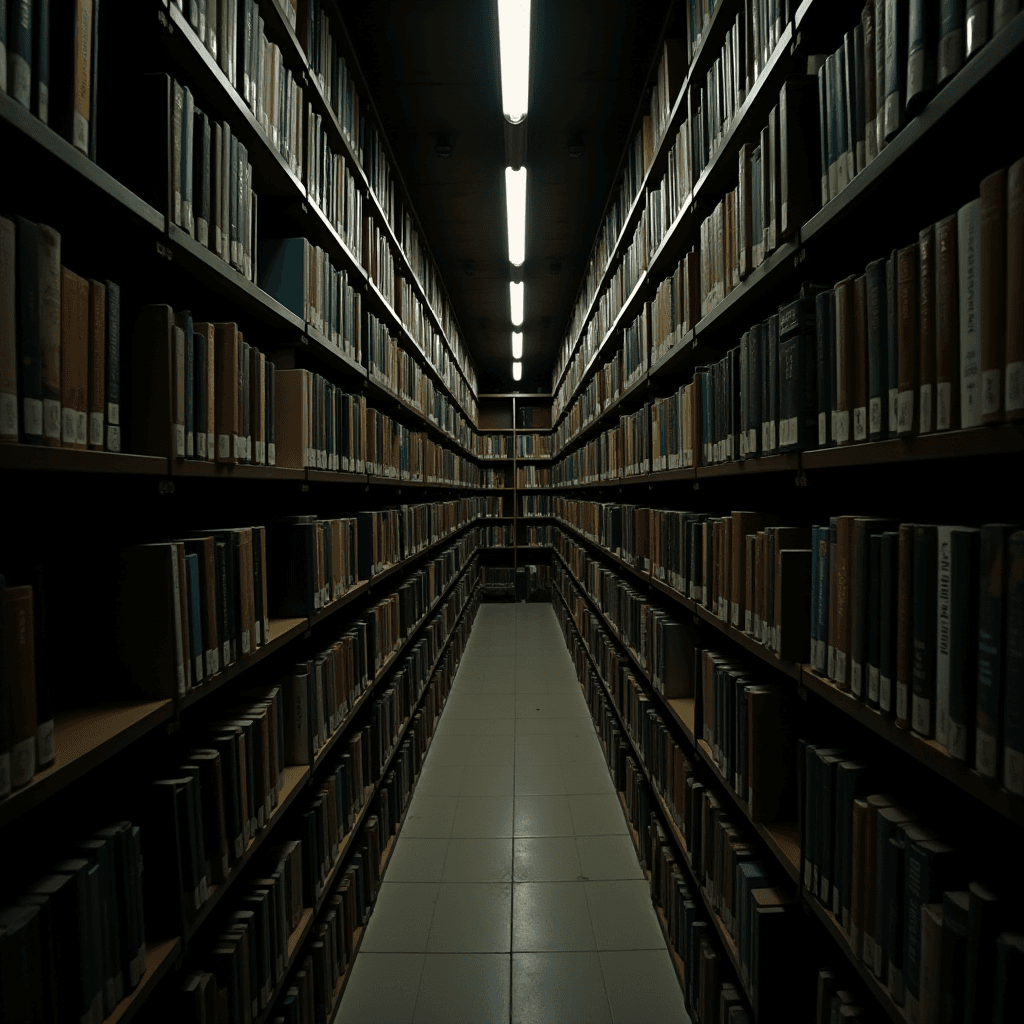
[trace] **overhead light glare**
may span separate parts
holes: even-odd
[[[531,5],[530,0],[498,0],[499,48],[503,114],[511,123],[516,124],[526,117],[528,106],[530,25]]]
[[[520,381],[522,374],[522,365],[521,361],[514,361],[512,365],[513,375],[513,379],[516,381]]]
[[[517,170],[507,167],[505,171],[506,187],[506,196],[509,260],[515,266],[521,266],[525,259],[526,198],[527,170],[525,166]]]
[[[521,331],[514,331],[512,334],[512,354],[514,359],[521,359],[522,355],[523,341],[523,336]]]
[[[510,298],[511,320],[513,326],[522,326],[524,315],[524,282],[513,282],[510,282]]]

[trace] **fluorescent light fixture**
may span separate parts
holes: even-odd
[[[522,266],[525,256],[526,198],[527,171],[525,166],[516,171],[507,166],[505,172],[509,259],[514,266]]]
[[[513,379],[516,381],[520,381],[522,374],[522,361],[514,361],[512,365],[513,373]]]
[[[523,322],[524,312],[524,282],[510,282],[510,297],[511,319],[513,326],[521,326]]]
[[[529,56],[531,0],[498,0],[499,45],[503,115],[514,125],[527,115],[529,83]]]
[[[522,348],[523,336],[521,331],[512,331],[512,354],[514,359],[521,359],[522,355]]]

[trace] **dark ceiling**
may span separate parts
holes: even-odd
[[[346,24],[403,178],[441,272],[476,365],[479,391],[549,391],[550,373],[637,108],[668,7],[668,0],[533,0],[530,97],[526,153],[528,176],[526,262],[518,272],[525,283],[523,381],[512,382],[507,248],[504,205],[505,127],[501,107],[495,0],[381,0],[345,9]],[[437,156],[438,136],[447,136],[451,157]],[[582,142],[582,157],[569,157],[569,141]]]

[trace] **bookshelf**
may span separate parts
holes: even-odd
[[[104,848],[130,865],[141,850],[146,872],[124,870],[109,898],[135,907],[146,947],[119,999],[100,988],[88,1008],[61,993],[53,1019],[186,1021],[200,1018],[183,989],[199,976],[237,972],[238,940],[227,938],[261,877],[278,879],[258,900],[259,915],[285,906],[282,844],[315,845],[310,821],[338,840],[316,878],[288,862],[300,885],[286,897],[296,916],[273,941],[282,943],[251,1018],[261,1023],[275,1018],[295,987],[311,985],[313,962],[326,935],[338,943],[323,1020],[333,1019],[369,912],[481,599],[478,531],[486,486],[482,483],[475,369],[451,304],[372,104],[337,4],[275,0],[217,5],[222,14],[238,14],[238,67],[224,68],[186,3],[151,0],[100,20],[92,85],[98,92],[94,160],[71,143],[62,125],[0,90],[0,146],[10,155],[10,200],[2,215],[52,227],[60,236],[59,263],[85,278],[119,284],[121,450],[28,443],[20,411],[13,443],[0,443],[0,466],[11,527],[0,561],[7,590],[33,583],[39,714],[53,714],[54,759],[0,799],[0,836],[11,851],[0,890],[0,909],[13,907],[54,866],[76,855],[76,844],[121,818],[139,828]],[[157,697],[121,664],[117,637],[130,611],[162,600],[158,586],[125,602],[119,553],[135,544],[163,544],[214,525],[267,541],[247,562],[224,561],[225,576],[210,575],[213,600],[187,587],[195,563],[188,561],[177,637],[190,636],[195,654],[215,628],[192,613],[230,609],[239,648],[230,664],[189,664],[190,688]],[[157,450],[138,427],[146,395],[157,409],[183,387],[200,423],[199,371],[164,382],[142,374],[149,338],[136,334],[141,312],[156,303],[239,328],[250,348],[252,380],[207,396],[214,403],[251,400],[252,453],[231,464]],[[199,791],[189,766],[223,726],[255,765],[248,793],[260,820],[227,855],[219,881],[212,867],[200,905],[159,915],[161,895],[184,904],[178,859],[202,835],[211,864],[221,826],[179,804],[178,832],[156,846],[151,783],[186,773],[178,792]],[[189,137],[173,110],[174,84],[190,89],[195,107],[245,147],[252,195],[247,236],[241,198],[234,230],[250,261],[226,259],[214,243],[213,195],[207,239],[198,230],[204,188],[202,148],[193,132],[193,224],[175,208],[175,158]],[[323,562],[323,599],[302,614],[282,611],[285,586],[270,528],[289,515],[318,518],[310,536],[324,542],[336,523],[391,510],[409,534],[369,576],[347,567],[358,545]],[[281,687],[348,637],[381,636],[380,658],[363,645],[364,676],[339,661],[335,708],[306,694],[303,713],[323,719],[317,745],[300,764],[270,733],[285,730]],[[270,390],[261,356],[279,371],[303,371],[321,391],[308,424],[332,424],[297,465],[273,463],[258,431],[284,424],[268,412]],[[289,154],[265,92],[244,96],[246,13],[253,15],[252,51],[291,77],[295,145],[315,139],[333,158],[331,185],[347,184],[348,220],[305,152]],[[260,244],[296,237],[319,249],[320,288],[294,302],[261,273]],[[314,45],[329,36],[366,121],[360,138]],[[5,986],[3,1016],[33,1018],[40,991]],[[18,355],[23,341],[20,254],[4,249],[3,284],[18,296]],[[369,417],[342,453],[341,396]],[[324,793],[350,785],[333,822],[325,823]],[[220,747],[217,786],[243,793]],[[78,973],[74,950],[62,954],[64,982]],[[217,944],[226,940],[237,962],[215,965]],[[327,469],[327,456],[352,454],[352,466]],[[98,931],[81,936],[85,950],[108,940]],[[355,765],[366,760],[361,796],[354,789]],[[260,626],[244,651],[242,622]],[[79,923],[60,919],[53,927],[78,935]],[[15,339],[4,335],[3,359],[14,358]],[[228,161],[208,168],[211,190]],[[218,805],[206,776],[206,811]],[[51,12],[53,46],[64,26]],[[76,988],[48,977],[52,991]]]
[[[739,592],[740,623],[714,604],[735,594],[736,546],[712,530],[746,507],[764,515],[758,538],[786,525],[795,538],[853,506],[896,523],[982,524],[1020,521],[1004,483],[1021,470],[1022,423],[1001,415],[991,424],[909,432],[835,443],[741,446],[739,428],[702,420],[692,400],[704,368],[737,376],[713,378],[726,389],[712,394],[712,418],[747,414],[738,363],[751,324],[768,326],[810,281],[809,298],[898,249],[919,243],[919,233],[978,197],[981,179],[1023,157],[1019,134],[1000,128],[1000,111],[1021,97],[1015,70],[1024,40],[1024,14],[1003,7],[982,48],[926,95],[884,146],[855,164],[847,184],[818,198],[818,126],[797,137],[785,156],[812,164],[807,200],[785,232],[776,206],[773,239],[744,267],[728,204],[742,199],[745,154],[771,145],[770,120],[784,90],[862,30],[862,2],[782,4],[742,96],[728,95],[731,71],[708,77],[739,32],[750,30],[748,3],[719,2],[673,5],[663,36],[682,41],[684,60],[665,72],[678,83],[665,103],[653,68],[623,158],[552,376],[555,607],[609,761],[693,1019],[718,1019],[707,1000],[704,954],[715,958],[717,983],[736,982],[749,1020],[773,1020],[771,1007],[740,955],[745,936],[706,884],[713,867],[693,855],[688,833],[730,857],[720,820],[748,846],[787,908],[789,956],[778,963],[791,1013],[813,1014],[820,969],[834,972],[818,1015],[833,1013],[838,989],[868,1020],[914,1021],[902,937],[897,972],[866,958],[843,891],[825,896],[805,872],[818,869],[821,853],[805,845],[822,834],[797,787],[797,748],[760,767],[771,775],[788,769],[793,798],[778,820],[764,820],[736,781],[729,729],[739,713],[703,654],[689,668],[693,697],[666,699],[655,685],[646,639],[626,609],[658,608],[690,634],[697,651],[708,651],[784,700],[791,737],[838,750],[876,773],[864,794],[888,792],[924,829],[957,849],[958,871],[928,901],[977,882],[998,894],[1001,931],[1020,931],[1022,901],[1011,862],[990,851],[1020,843],[1024,800],[974,764],[950,755],[946,741],[880,707],[865,678],[860,692],[805,656],[780,657],[777,640],[741,620],[751,594]],[[666,747],[632,729],[622,673],[634,680],[672,748],[682,753],[683,778],[704,788],[699,798],[662,777]],[[681,929],[673,930],[672,864],[708,926],[702,950],[691,951]],[[684,511],[707,522],[707,565],[691,562],[691,544],[667,518]],[[734,275],[717,291],[706,226],[726,238],[720,266]],[[853,878],[849,858],[858,856],[848,832],[831,837],[835,867]],[[662,125],[646,142],[637,172],[627,166],[646,115]],[[755,546],[753,576],[779,583],[782,567]],[[704,103],[713,125],[706,151],[698,155],[693,115]],[[809,577],[800,572],[793,600],[812,624]],[[670,866],[650,864],[655,825],[662,830]],[[872,899],[896,875],[879,873],[864,872]],[[691,800],[705,801],[703,823],[685,817]],[[922,839],[897,824],[903,852]],[[690,253],[707,277],[684,278]],[[695,570],[709,597],[689,593]],[[941,188],[920,185],[941,165]],[[975,701],[975,677],[968,674],[965,701]],[[622,756],[632,760],[636,773],[622,778]],[[670,280],[679,282],[673,306],[665,298]],[[736,414],[721,403],[735,386]],[[988,990],[975,1012],[991,1016]],[[807,336],[820,353],[822,335],[813,328]],[[728,370],[729,350],[738,346],[735,370]],[[630,354],[631,329],[643,339]],[[891,913],[906,928],[902,905]],[[829,791],[831,813],[844,817]]]

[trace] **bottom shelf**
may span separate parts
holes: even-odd
[[[131,1020],[142,1006],[146,998],[175,962],[181,949],[181,941],[179,936],[157,942],[147,943],[146,966],[145,971],[139,983],[134,990],[123,998],[103,1024],[118,1024]]]

